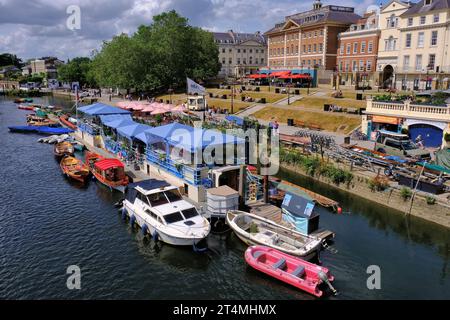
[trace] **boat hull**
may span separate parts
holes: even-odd
[[[209,233],[209,230],[203,237],[191,237],[187,238],[177,237],[170,235],[153,225],[144,219],[129,206],[124,202],[122,210],[125,210],[127,216],[129,217],[133,216],[137,225],[141,228],[146,224],[148,232],[153,238],[157,233],[158,240],[171,245],[178,246],[193,246],[197,244],[202,240],[206,238]]]
[[[322,282],[318,274],[320,271],[325,275],[329,282],[333,282],[334,278],[327,268],[310,263],[299,258],[288,255],[280,251],[264,246],[250,246],[245,253],[245,261],[253,268],[270,276],[311,294],[317,297],[321,297],[323,293],[319,286]],[[284,260],[284,264],[278,265],[282,267],[274,266],[281,260]],[[304,270],[297,273],[298,268]]]
[[[230,214],[227,214],[226,218],[226,222],[234,232],[237,237],[242,241],[248,245],[253,246],[257,245],[270,247],[290,255],[300,257],[306,260],[312,260],[318,257],[320,253],[321,248],[321,244],[319,240],[314,239],[313,243],[299,247],[295,249],[289,249],[275,245],[275,244],[266,242],[255,237],[251,237],[248,233],[238,227],[236,223],[230,218]],[[272,225],[282,231],[287,231],[298,236],[308,238],[304,236],[292,229],[280,226],[273,222],[269,220],[249,214],[249,216],[258,218],[255,219],[263,222],[269,225]]]

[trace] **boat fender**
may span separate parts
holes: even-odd
[[[131,227],[133,227],[136,221],[136,219],[134,215],[131,215],[130,219],[130,223]]]
[[[142,227],[142,232],[143,236],[147,236],[146,235],[148,232],[148,227],[145,223]]]
[[[337,211],[338,214],[342,214],[342,209],[343,208],[339,207],[338,206]]]
[[[122,208],[121,213],[122,219],[125,220],[127,216],[127,210],[124,208]]]
[[[152,235],[152,238],[154,242],[157,242],[159,239],[159,235],[156,230]]]

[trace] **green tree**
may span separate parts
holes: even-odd
[[[169,11],[153,17],[153,23],[147,26],[142,25],[131,37],[123,34],[115,37],[110,41],[104,43],[101,50],[94,58],[92,64],[92,71],[98,83],[102,86],[118,87],[125,89],[135,89],[143,91],[165,91],[170,87],[174,88],[185,85],[186,76],[199,80],[205,79],[216,76],[221,67],[218,58],[218,50],[211,33],[190,26],[187,19],[179,15],[174,11]]]
[[[91,86],[95,86],[95,79],[93,79],[91,69],[91,59],[87,57],[78,57],[73,59],[66,64],[60,65],[58,68],[58,80],[66,82],[79,82],[82,87],[86,85]]]
[[[6,53],[2,53],[4,54],[0,54],[0,67],[9,66],[16,66],[17,68],[21,68],[23,65],[22,60],[15,55],[14,54]]]

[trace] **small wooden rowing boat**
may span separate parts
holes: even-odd
[[[87,152],[85,162],[96,179],[113,190],[113,189],[124,193],[127,186],[129,182],[129,180],[125,173],[125,168],[124,164],[120,161],[114,158],[105,158],[95,153]]]
[[[65,175],[69,178],[80,182],[85,183],[87,178],[90,174],[89,169],[82,161],[77,159],[73,157],[67,156],[69,157],[65,157],[61,160],[60,165],[61,169]]]
[[[275,249],[264,246],[250,246],[245,253],[245,260],[250,266],[270,276],[296,287],[317,297],[323,296],[323,291],[319,288],[322,283],[326,283],[335,294],[336,290],[330,284],[334,279],[327,268],[316,265],[299,258],[291,256]]]
[[[27,116],[27,124],[33,126],[37,126],[56,127],[60,125],[56,122],[49,119],[45,117],[41,117],[34,114],[31,114]]]
[[[241,211],[236,211],[230,210],[226,216],[226,222],[238,237],[244,242],[249,245],[261,245],[270,247],[291,255],[297,256],[307,260],[310,260],[317,256],[321,248],[321,240],[312,236],[302,234],[294,229],[289,228],[278,224],[273,221],[269,220],[253,214]]]
[[[64,141],[56,144],[55,143],[54,149],[54,153],[55,157],[60,158],[66,156],[73,156],[74,152],[74,147],[70,142]]]

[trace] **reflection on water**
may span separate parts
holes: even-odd
[[[155,246],[152,240],[143,238],[140,230],[132,229],[113,205],[124,196],[92,180],[82,189],[64,178],[52,153],[52,146],[35,142],[40,136],[8,133],[7,126],[24,124],[26,112],[17,109],[15,104],[0,97],[0,142],[1,158],[0,200],[4,207],[0,214],[1,227],[0,232],[0,298],[123,299],[314,299],[310,296],[247,267],[243,257],[246,246],[233,234],[210,235],[208,239],[209,251],[203,254],[193,252],[192,248],[179,248],[164,244]],[[321,218],[321,227],[336,231],[335,247],[339,253],[323,252],[321,259],[336,277],[335,286],[341,294],[331,299],[387,299],[450,298],[448,270],[449,236],[448,230],[412,217],[407,219],[401,214],[282,170],[280,176],[290,181],[307,187],[336,199],[341,203],[346,214],[337,215],[318,207]],[[373,264],[379,265],[382,271],[382,291],[371,291],[366,288],[366,267]],[[82,290],[74,291],[66,289],[66,267],[73,264],[79,265],[82,271]],[[55,99],[51,104],[58,105]]]

